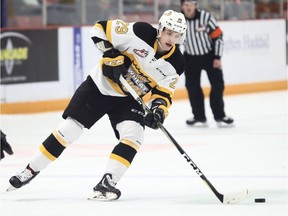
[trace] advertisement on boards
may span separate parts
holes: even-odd
[[[28,83],[55,81],[59,80],[58,63],[58,33],[57,29],[49,29],[41,31],[35,30],[13,30],[1,31],[1,79],[0,83],[7,85],[11,84]]]

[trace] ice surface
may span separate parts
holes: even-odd
[[[87,198],[102,176],[111,150],[117,142],[106,116],[90,130],[86,130],[79,140],[65,150],[61,157],[44,170],[28,185],[18,190],[9,193],[5,192],[10,177],[24,168],[38,146],[62,120],[60,112],[56,112],[28,115],[1,115],[1,126],[13,148],[15,154],[11,156],[7,155],[0,163],[1,196],[0,209],[0,216],[47,216],[88,216],[92,215],[141,216],[177,215],[182,216],[209,216],[213,215],[232,216],[284,216],[288,215],[288,176],[287,162],[288,158],[287,117],[287,91],[251,94],[225,97],[225,111],[234,118],[236,126],[232,128],[217,128],[212,116],[208,101],[206,98],[206,110],[209,128],[194,128],[186,126],[185,120],[192,116],[188,100],[175,101],[170,110],[170,114],[164,125],[172,135],[220,193],[231,193],[249,189],[249,196],[241,203],[233,205],[223,205],[197,175],[193,169],[164,135],[160,130],[147,129],[143,146],[140,150],[127,173],[117,186],[122,191],[122,196],[118,201],[106,202],[88,201]],[[254,198],[266,198],[266,203],[254,203]]]

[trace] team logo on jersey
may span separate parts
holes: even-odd
[[[133,66],[136,66],[132,68],[130,67],[129,67],[127,75],[126,74],[125,78],[138,95],[146,95],[149,90],[146,84],[149,83],[148,77],[147,77],[144,75],[139,71],[138,73],[133,70],[139,70],[136,65]]]
[[[148,51],[144,49],[140,50],[139,49],[135,49],[133,50],[135,54],[136,54],[142,58],[144,58],[148,56],[149,52]]]
[[[134,72],[134,71],[131,67],[128,69],[128,73],[127,76],[129,79],[135,81],[133,82],[140,85],[144,84],[145,85],[147,83],[149,83],[149,81],[147,77],[141,73],[138,73],[140,74]],[[146,87],[145,90],[147,90]]]

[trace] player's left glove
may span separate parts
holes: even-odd
[[[6,135],[1,131],[1,159],[3,159],[5,157],[4,152],[4,151],[8,153],[10,155],[14,154],[13,153],[11,146],[9,144],[6,139]]]
[[[109,51],[104,52],[103,57],[103,63],[102,68],[104,76],[105,76],[117,83],[120,83],[120,77],[121,73],[123,75],[127,73],[127,70],[124,64],[124,57],[118,50],[111,48],[113,49],[107,50]]]
[[[150,109],[151,111],[151,113],[146,113],[148,114],[144,117],[144,121],[145,125],[153,129],[157,129],[159,128],[158,123],[159,123],[163,124],[166,116],[167,110],[166,103],[164,100],[160,99],[155,99],[152,103],[152,105]]]

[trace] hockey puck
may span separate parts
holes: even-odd
[[[255,203],[265,203],[266,202],[265,198],[255,198]]]

